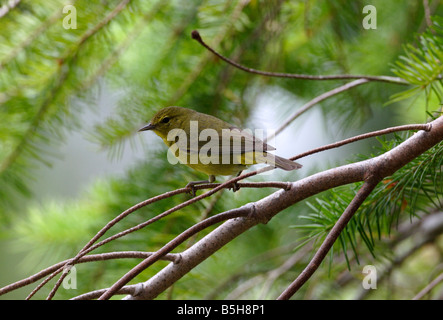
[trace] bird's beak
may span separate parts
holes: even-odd
[[[154,125],[150,123],[147,124],[147,125],[143,127],[138,130],[140,133],[140,131],[144,131],[151,130],[155,128],[155,125]]]

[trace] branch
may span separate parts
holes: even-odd
[[[229,180],[217,186],[212,190],[184,202],[143,223],[119,233],[107,239],[106,239],[92,247],[90,246],[107,230],[126,215],[151,202],[155,197],[145,201],[129,209],[117,217],[109,223],[92,239],[88,243],[72,260],[69,264],[74,265],[79,257],[91,251],[101,245],[115,239],[134,231],[138,230],[182,208],[209,196],[222,189],[231,186],[238,181],[265,171],[273,169],[273,167],[269,166],[256,171],[249,172]],[[381,130],[369,135],[371,136],[378,135],[385,132],[390,132],[414,128],[415,129],[422,128],[429,130],[432,126],[430,123],[425,125],[413,125],[403,126]],[[64,272],[47,298],[52,298],[52,297],[66,275]],[[172,194],[181,193],[187,188],[184,188],[169,192]],[[347,143],[354,142],[353,137],[344,141]],[[284,183],[284,190],[289,190],[288,185]],[[64,270],[61,267],[57,272],[58,273]],[[361,138],[369,136],[366,134],[361,136]],[[350,182],[363,181],[362,179]],[[337,143],[342,145],[345,143]],[[116,290],[114,287],[112,290]],[[162,195],[157,197],[162,197]]]
[[[437,285],[442,282],[443,282],[443,273],[442,273],[438,276],[428,285],[413,298],[412,300],[419,300],[421,299],[427,294]]]
[[[94,254],[85,256],[80,258],[77,263],[83,263],[97,261],[102,261],[114,259],[131,258],[138,258],[144,259],[149,256],[153,254],[152,252],[132,251],[125,251],[121,252],[113,252],[98,254]],[[0,288],[0,295],[2,295],[35,282],[52,273],[60,268],[63,268],[71,259],[59,262],[29,277],[16,282],[2,288]],[[168,254],[164,256],[163,255],[162,260],[174,261],[178,261],[180,259],[179,255],[175,254]]]
[[[135,231],[139,230],[179,209],[184,207],[182,204],[152,218],[145,222],[116,234],[101,241],[94,245],[93,244],[107,232],[114,225],[130,214],[143,207],[178,194],[190,192],[190,188],[180,188],[148,199],[137,204],[126,210],[108,223],[84,246],[74,258],[61,262],[38,273],[32,276],[12,284],[0,289],[0,295],[34,282],[45,276],[50,275],[38,287],[34,289],[28,297],[29,300],[35,293],[54,277],[69,267],[83,261],[85,255],[103,245],[109,242]],[[270,187],[288,189],[288,183],[282,182],[256,182],[254,183],[238,183],[239,188],[251,187],[252,188],[266,188]],[[193,187],[196,189],[219,188],[217,189],[229,188],[232,183],[228,181],[222,185],[217,183],[200,185]],[[63,273],[53,289],[48,299],[52,298],[58,288],[67,274]],[[202,199],[212,193],[203,195],[199,198],[190,199],[187,203],[187,205]]]
[[[83,247],[75,257],[66,262],[56,270],[41,284],[31,294],[29,298],[52,278],[70,266],[74,265],[80,258],[104,244],[140,229],[184,207],[207,197],[224,188],[229,188],[235,183],[241,180],[274,168],[269,166],[261,169],[244,174],[229,180],[221,184],[209,184],[201,185],[194,187],[197,189],[214,188],[212,190],[189,200],[156,216],[145,222],[105,239],[94,245],[92,245],[114,225],[128,215],[141,208],[152,203],[180,193],[190,192],[187,188],[177,189],[143,201],[126,210],[107,224]],[[418,130],[422,129],[428,131],[432,128],[431,124],[423,125],[408,125],[390,128],[360,135],[356,137],[351,138],[326,146],[309,151],[292,158],[292,160],[296,159],[318,152],[366,138],[402,130]],[[272,187],[281,188],[287,192],[291,187],[291,184],[287,182],[258,182],[256,183],[238,183],[239,187]],[[63,273],[48,297],[49,299],[53,296],[67,274]],[[0,289],[0,295],[3,293]]]
[[[110,298],[113,294],[119,290],[128,282],[164,255],[168,253],[193,235],[209,226],[222,221],[248,215],[251,213],[250,206],[243,206],[208,218],[196,224],[172,240],[153,255],[143,261],[125,275],[100,297],[101,301]],[[207,253],[212,254],[212,251],[208,249],[207,243],[205,247],[201,247],[194,253],[200,256],[206,256]],[[183,261],[183,256],[182,254],[179,262],[181,266],[186,265],[186,261]],[[186,252],[196,248],[201,241],[189,248]],[[223,245],[220,241],[216,241],[219,249]],[[193,268],[193,265],[189,270]]]
[[[312,80],[333,80],[356,79],[365,79],[369,81],[377,81],[393,83],[405,85],[409,84],[408,82],[398,77],[384,76],[351,75],[308,75],[302,74],[282,73],[278,73],[258,70],[246,67],[240,64],[225,57],[216,51],[204,42],[201,37],[197,30],[192,30],[191,36],[194,40],[198,41],[201,45],[224,61],[239,69],[249,73],[251,73],[271,77],[276,77],[297,79]]]
[[[102,241],[93,246],[94,243],[109,229],[118,222],[131,213],[147,205],[162,199],[164,199],[176,194],[187,192],[187,188],[181,188],[149,199],[141,202],[125,211],[112,220],[93,237],[79,252],[76,256],[69,261],[62,267],[55,271],[55,275],[67,268],[77,263],[80,258],[98,247],[115,239],[123,236],[136,230],[138,230],[168,215],[182,207],[179,205],[160,214],[137,226],[121,232]],[[66,277],[67,273],[63,273],[51,291],[47,298],[48,299],[52,299],[63,280]],[[186,203],[190,203],[194,198],[185,202]]]
[[[429,132],[420,131],[395,148],[375,158],[323,171],[292,183],[290,190],[280,190],[258,201],[227,212],[233,212],[237,210],[245,210],[250,211],[246,217],[230,220],[221,225],[188,249],[181,253],[182,259],[178,264],[169,264],[152,278],[141,284],[142,288],[137,296],[125,297],[129,299],[153,299],[197,265],[220,248],[245,231],[261,222],[270,220],[276,214],[294,204],[323,191],[346,184],[362,181],[366,182],[359,195],[350,205],[346,211],[351,212],[358,208],[359,203],[373,187],[376,182],[390,175],[436,144],[443,140],[443,116],[431,122],[432,128]],[[123,277],[117,282],[100,298],[107,299],[134,277]],[[142,262],[138,267],[137,272],[149,265]]]
[[[431,14],[431,10],[430,9],[428,0],[423,0],[423,4],[425,16],[425,20],[428,28],[432,26]]]
[[[320,265],[335,242],[350,220],[354,215],[365,199],[369,196],[376,186],[381,180],[379,179],[374,179],[373,181],[365,182],[361,188],[328,234],[324,241],[316,253],[307,266],[291,285],[277,298],[280,300],[287,300],[294,295],[298,290],[314,273]]]
[[[324,151],[342,146],[351,143],[361,140],[369,138],[383,135],[395,132],[410,130],[419,130],[430,131],[433,126],[429,123],[425,124],[417,124],[405,125],[388,128],[367,133],[356,136],[337,142],[333,143],[317,148],[308,151],[300,154],[294,157],[290,158],[290,160],[294,161],[312,154]]]
[[[101,289],[92,291],[75,297],[69,300],[90,300],[95,299],[99,297],[109,289],[104,288],[106,289]],[[119,289],[117,293],[115,294],[128,294],[132,295],[133,294],[137,294],[137,285],[129,285],[127,286],[122,287],[124,288]]]
[[[367,79],[359,79],[354,81],[353,81],[342,86],[335,88],[316,97],[304,105],[293,114],[269,137],[265,141],[265,142],[273,137],[277,135],[281,132],[291,123],[302,114],[311,108],[315,105],[333,96],[350,89],[370,81]]]
[[[175,88],[174,93],[171,98],[170,97],[164,105],[174,105],[175,102],[181,99],[183,95],[187,92],[188,88],[193,84],[202,71],[207,62],[211,60],[209,55],[205,55],[200,58],[198,63],[194,66],[191,72],[189,72],[186,78],[182,79],[180,86]],[[226,35],[228,35],[233,30],[230,26],[236,21],[238,20],[244,8],[247,6],[248,2],[246,1],[238,1],[231,13],[227,18],[225,26],[220,30],[219,30],[216,38],[215,39],[215,43],[220,43]]]
[[[227,300],[237,300],[241,299],[241,295],[246,292],[258,286],[260,282],[264,282],[263,283],[259,299],[264,299],[272,287],[274,283],[280,276],[293,268],[295,264],[299,263],[310,251],[312,248],[308,245],[293,253],[289,258],[285,260],[283,264],[276,268],[266,272],[264,275],[260,274],[251,279],[247,281],[243,284],[237,287],[224,298]],[[294,250],[293,248],[290,250]]]
[[[269,166],[261,169],[244,174],[229,180],[221,184],[207,184],[196,186],[195,189],[199,189],[214,188],[214,189],[199,196],[195,197],[168,210],[138,225],[107,238],[94,245],[93,244],[111,228],[115,224],[131,213],[147,205],[174,195],[191,191],[186,188],[177,189],[143,201],[126,210],[111,221],[104,227],[81,249],[77,255],[56,270],[29,295],[28,299],[55,276],[70,266],[74,265],[81,257],[101,246],[111,241],[135,231],[139,230],[156,221],[182,208],[209,196],[222,189],[231,187],[234,184],[241,180],[266,171],[272,170],[274,167]],[[292,158],[292,160],[296,159],[321,151],[336,147],[362,139],[396,131],[407,130],[417,130],[421,129],[429,131],[432,126],[429,123],[424,125],[408,125],[390,128],[365,134],[351,138],[323,147],[317,148]],[[260,182],[256,183],[238,183],[238,187],[274,187],[289,190],[291,186],[289,183],[281,182]],[[67,274],[63,273],[59,279],[47,299],[51,299]]]

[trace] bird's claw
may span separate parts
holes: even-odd
[[[195,186],[201,184],[209,183],[209,181],[207,180],[203,180],[199,181],[192,181],[188,183],[185,187],[187,189],[189,189],[188,193],[190,193],[194,198],[196,195],[196,190]]]
[[[240,188],[240,187],[237,182],[234,182],[231,187],[229,187],[230,190],[231,188],[233,192],[235,192],[239,190]]]
[[[195,198],[196,194],[195,184],[191,182],[189,182],[185,187],[186,189],[190,189],[186,192],[192,195],[193,198],[194,196]]]

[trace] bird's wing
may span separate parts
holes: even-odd
[[[275,148],[265,143],[261,140],[257,138],[248,130],[243,130],[233,127],[234,128],[225,129],[220,133],[215,130],[204,130],[200,132],[200,135],[197,141],[190,139],[188,145],[182,144],[177,146],[182,150],[185,150],[189,153],[207,152],[210,151],[211,153],[218,152],[219,155],[228,154],[241,154],[254,151],[270,151],[275,150]]]
[[[222,140],[224,145],[226,144],[231,149],[225,148],[222,153],[228,152],[234,154],[239,154],[247,152],[258,151],[270,151],[275,150],[275,148],[265,143],[261,140],[253,135],[250,130],[243,130],[236,128],[230,128],[228,133]]]

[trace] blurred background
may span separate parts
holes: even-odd
[[[0,3],[0,287],[21,279],[57,262],[72,257],[111,219],[138,202],[206,177],[184,166],[170,165],[166,158],[166,148],[152,132],[136,132],[161,107],[177,105],[214,115],[239,127],[275,130],[299,108],[322,93],[342,85],[350,80],[317,81],[264,77],[237,70],[214,56],[190,37],[192,29],[198,30],[206,43],[226,56],[248,67],[268,71],[315,75],[352,74],[402,76],[410,86],[386,82],[370,82],[325,100],[295,120],[273,141],[279,155],[288,157],[353,135],[400,124],[425,122],[441,105],[441,61],[428,61],[420,55],[432,46],[437,56],[443,52],[443,44],[437,40],[443,8],[438,0],[396,1],[246,0],[157,1],[103,0],[99,1],[15,0]],[[303,215],[340,212],[339,200],[328,193],[287,209],[266,225],[260,225],[235,240],[195,269],[159,299],[274,299],[305,266],[314,246],[318,246],[330,226],[327,221],[317,224],[316,234],[292,227],[303,223]],[[353,299],[357,298],[410,299],[442,271],[442,236],[437,236],[414,250],[410,249],[412,239],[402,242],[401,250],[412,250],[401,262],[395,262],[399,253],[392,243],[401,232],[421,222],[418,207],[396,215],[387,209],[385,216],[395,216],[395,223],[382,231],[366,226],[342,241],[312,279],[294,298],[301,299]],[[96,253],[126,250],[154,251],[207,214],[215,214],[263,197],[275,191],[271,189],[242,189],[235,193],[228,191],[190,206],[155,224],[104,246]],[[297,172],[274,171],[268,175],[253,177],[251,181],[272,180],[293,181],[325,169],[370,157],[401,138],[392,136],[386,140],[372,139],[299,160],[305,167]],[[138,261],[125,259],[77,265],[77,290],[60,289],[54,298],[65,299],[96,289],[108,287]],[[108,236],[142,222],[187,199],[190,195],[181,195],[139,210],[111,229]],[[377,265],[384,272],[376,290],[361,291],[362,271],[365,264]],[[441,212],[441,181],[432,199],[420,207],[420,212]],[[367,14],[362,11],[367,4],[376,8],[376,29],[365,29],[362,23]],[[24,299],[36,284],[2,295],[0,299]],[[137,277],[134,282],[146,280],[168,263],[160,262]],[[412,54],[419,58],[417,70],[424,64],[422,77],[413,72]],[[52,286],[51,282],[34,297],[44,299]],[[354,190],[348,187],[334,191],[338,198]],[[442,298],[442,287],[426,297]],[[278,268],[287,261],[294,261],[286,270]],[[314,241],[302,247],[306,239]]]

